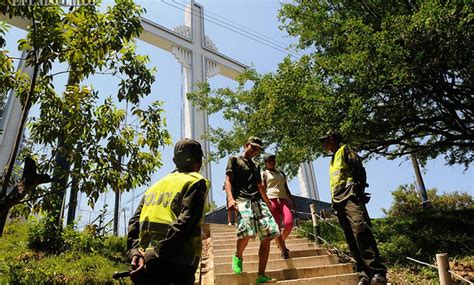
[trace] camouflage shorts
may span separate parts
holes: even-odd
[[[240,239],[246,237],[250,237],[254,238],[258,235],[259,239],[262,240],[267,237],[274,238],[280,234],[278,226],[265,202],[261,200],[255,201],[243,200],[241,201],[237,201],[238,210],[237,221],[237,237]]]

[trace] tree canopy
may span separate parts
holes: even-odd
[[[140,102],[151,93],[151,86],[155,80],[155,69],[148,67],[149,57],[136,54],[134,42],[142,30],[140,19],[143,9],[130,0],[118,0],[102,12],[97,5],[86,5],[65,9],[57,5],[28,5],[19,7],[11,4],[0,4],[0,12],[10,16],[22,16],[36,21],[26,38],[19,41],[19,50],[27,52],[26,60],[30,66],[39,66],[39,71],[30,101],[39,109],[39,115],[30,118],[27,135],[23,151],[40,162],[41,172],[53,173],[57,184],[28,194],[26,198],[33,209],[56,209],[62,202],[65,191],[70,188],[86,193],[92,207],[100,194],[111,189],[122,192],[144,185],[149,181],[151,174],[162,165],[160,149],[171,142],[169,134],[165,129],[165,121],[161,101],[156,101],[146,106],[140,106]],[[101,93],[93,87],[82,84],[83,80],[94,75],[98,76],[118,78],[118,86],[109,86],[118,93]],[[69,74],[64,92],[58,92],[54,85],[54,78],[61,73]],[[22,80],[22,85],[15,90],[23,103],[28,100],[29,81]],[[61,71],[53,70],[53,64],[66,64],[67,70]],[[9,72],[11,79],[13,69],[8,66],[1,71]],[[127,117],[126,105],[130,111]],[[1,56],[9,56],[5,52]]]
[[[391,159],[415,152],[422,162],[444,154],[447,164],[464,164],[467,168],[473,160],[474,135],[473,61],[473,6],[464,1],[348,1],[344,0],[324,1],[297,0],[282,5],[280,12],[281,28],[299,39],[294,48],[306,51],[306,55],[295,61],[286,58],[273,73],[261,75],[251,70],[242,76],[240,86],[235,90],[225,89],[211,90],[211,96],[206,97],[207,87],[190,96],[211,113],[222,111],[225,118],[235,123],[233,130],[214,129],[210,137],[218,144],[218,157],[237,149],[248,134],[259,135],[279,152],[281,159],[294,165],[302,161],[312,160],[322,153],[317,137],[332,129],[340,130],[345,142],[364,152],[364,156],[381,155]],[[253,84],[251,88],[245,88],[247,79]]]

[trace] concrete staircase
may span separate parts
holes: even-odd
[[[326,249],[316,247],[311,243],[292,234],[287,238],[286,245],[290,252],[290,258],[285,260],[280,257],[280,251],[273,241],[267,266],[266,274],[278,280],[276,284],[307,285],[315,284],[322,285],[355,285],[359,280],[350,263],[339,263],[337,256],[328,253]],[[244,253],[243,273],[239,275],[233,274],[231,262],[236,246],[236,230],[233,226],[210,224],[208,231],[208,238],[204,242],[203,262],[201,272],[201,285],[242,285],[255,284],[258,268],[258,255],[259,243],[258,239],[250,241]]]

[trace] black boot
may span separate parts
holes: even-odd
[[[360,278],[358,284],[359,285],[370,285],[369,279],[367,277],[363,276],[361,277]]]
[[[374,275],[371,280],[371,285],[386,285],[387,283],[387,279],[380,274],[378,273]]]

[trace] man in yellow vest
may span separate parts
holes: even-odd
[[[173,160],[176,166],[176,170],[161,179],[146,191],[134,215],[129,222],[127,245],[129,250],[128,255],[131,261],[132,267],[130,274],[135,283],[139,284],[188,285],[194,284],[196,270],[200,259],[202,246],[201,237],[201,225],[204,219],[206,199],[210,185],[208,181],[199,174],[202,164],[203,153],[199,142],[191,139],[182,139],[175,144]]]
[[[386,284],[386,267],[381,263],[379,251],[371,229],[371,222],[365,207],[366,197],[364,190],[366,186],[366,176],[365,171],[357,154],[345,145],[341,145],[342,136],[336,132],[330,131],[324,136],[319,138],[323,146],[323,150],[332,154],[332,158],[330,164],[330,185],[332,193],[332,205],[337,215],[340,224],[344,232],[350,251],[356,261],[356,269],[359,275],[359,285],[378,284]]]

